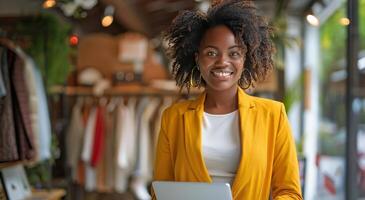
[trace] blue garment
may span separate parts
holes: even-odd
[[[38,98],[38,112],[39,140],[39,153],[38,153],[40,161],[48,159],[51,157],[51,138],[52,136],[50,118],[47,99],[43,81],[41,74],[38,68],[36,67],[34,62],[32,60],[36,84],[36,90]]]

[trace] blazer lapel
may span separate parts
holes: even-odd
[[[252,148],[253,141],[252,140],[254,132],[254,124],[252,120],[254,112],[254,103],[250,99],[249,95],[245,94],[243,90],[239,88],[238,90],[239,114],[240,137],[241,147],[241,160],[232,187],[233,198],[236,199],[238,198],[237,194],[238,195],[241,189],[243,189],[245,185],[249,182],[251,174],[249,168],[250,157]]]
[[[184,114],[185,142],[186,154],[187,160],[189,164],[194,175],[199,182],[212,182],[205,164],[202,153],[202,136],[201,138],[202,124],[203,108],[205,97],[205,93],[203,93],[198,99],[192,102],[188,109]]]

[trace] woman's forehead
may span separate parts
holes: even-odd
[[[200,45],[201,48],[205,48],[211,46],[211,47],[222,48],[230,48],[236,46],[240,47],[242,46],[238,41],[233,33],[227,26],[223,25],[219,25],[210,28],[205,32],[202,38]]]

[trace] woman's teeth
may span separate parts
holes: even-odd
[[[231,75],[233,73],[231,72],[212,72],[214,76],[221,77],[227,77]]]

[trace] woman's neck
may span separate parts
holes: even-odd
[[[224,114],[232,112],[238,109],[238,96],[237,98],[238,93],[238,89],[239,88],[235,87],[231,89],[224,91],[217,91],[206,88],[206,96],[204,104],[204,111],[211,114]]]

